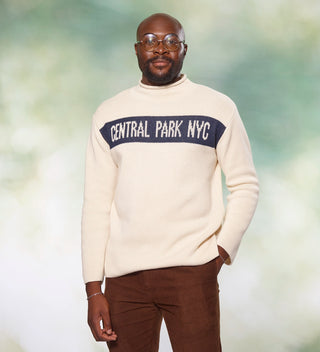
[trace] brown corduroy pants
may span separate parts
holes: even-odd
[[[174,352],[221,352],[220,335],[219,286],[218,287],[216,262],[214,258],[206,264],[194,266],[179,266],[139,271],[118,277],[112,278],[106,278],[106,286],[105,295],[109,303],[112,326],[118,337],[116,341],[107,342],[110,352],[157,352],[159,347],[159,339],[161,323],[164,318],[172,347]]]

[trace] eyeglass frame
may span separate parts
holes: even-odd
[[[154,51],[155,50],[159,47],[160,42],[162,42],[165,49],[171,52],[174,52],[178,50],[179,48],[178,46],[177,49],[173,50],[171,50],[165,46],[164,42],[168,36],[173,36],[179,39],[179,37],[174,33],[170,33],[166,34],[164,38],[162,40],[158,39],[158,38],[155,34],[151,33],[148,33],[144,35],[145,36],[151,35],[155,37],[158,43],[157,44],[153,49],[149,50],[147,50],[142,46],[145,51],[150,52]],[[137,40],[135,44],[142,44],[143,42],[143,40],[139,40],[138,42]],[[181,43],[185,44],[185,40],[178,40],[179,45]]]

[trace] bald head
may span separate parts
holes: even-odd
[[[175,33],[178,35],[181,40],[185,40],[185,35],[184,30],[180,22],[175,18],[167,14],[163,13],[157,13],[148,17],[142,21],[139,25],[137,29],[137,40],[140,40],[143,35],[150,32],[147,30],[149,29],[151,25],[153,28],[161,28],[168,25],[173,28],[175,29]]]

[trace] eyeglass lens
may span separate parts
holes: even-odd
[[[146,51],[150,51],[154,50],[158,46],[161,41],[161,40],[158,39],[156,35],[150,34],[146,34],[141,43],[143,47]],[[162,42],[165,48],[170,51],[176,51],[179,47],[180,42],[178,37],[177,36],[172,34],[168,34],[162,41]]]

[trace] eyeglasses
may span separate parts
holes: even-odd
[[[169,51],[176,51],[179,49],[180,43],[185,43],[184,39],[182,41],[174,34],[167,34],[164,38],[163,40],[159,40],[157,36],[154,34],[146,34],[142,40],[136,42],[136,44],[141,44],[142,48],[146,51],[153,51],[158,47],[160,42],[162,42],[165,49]]]

